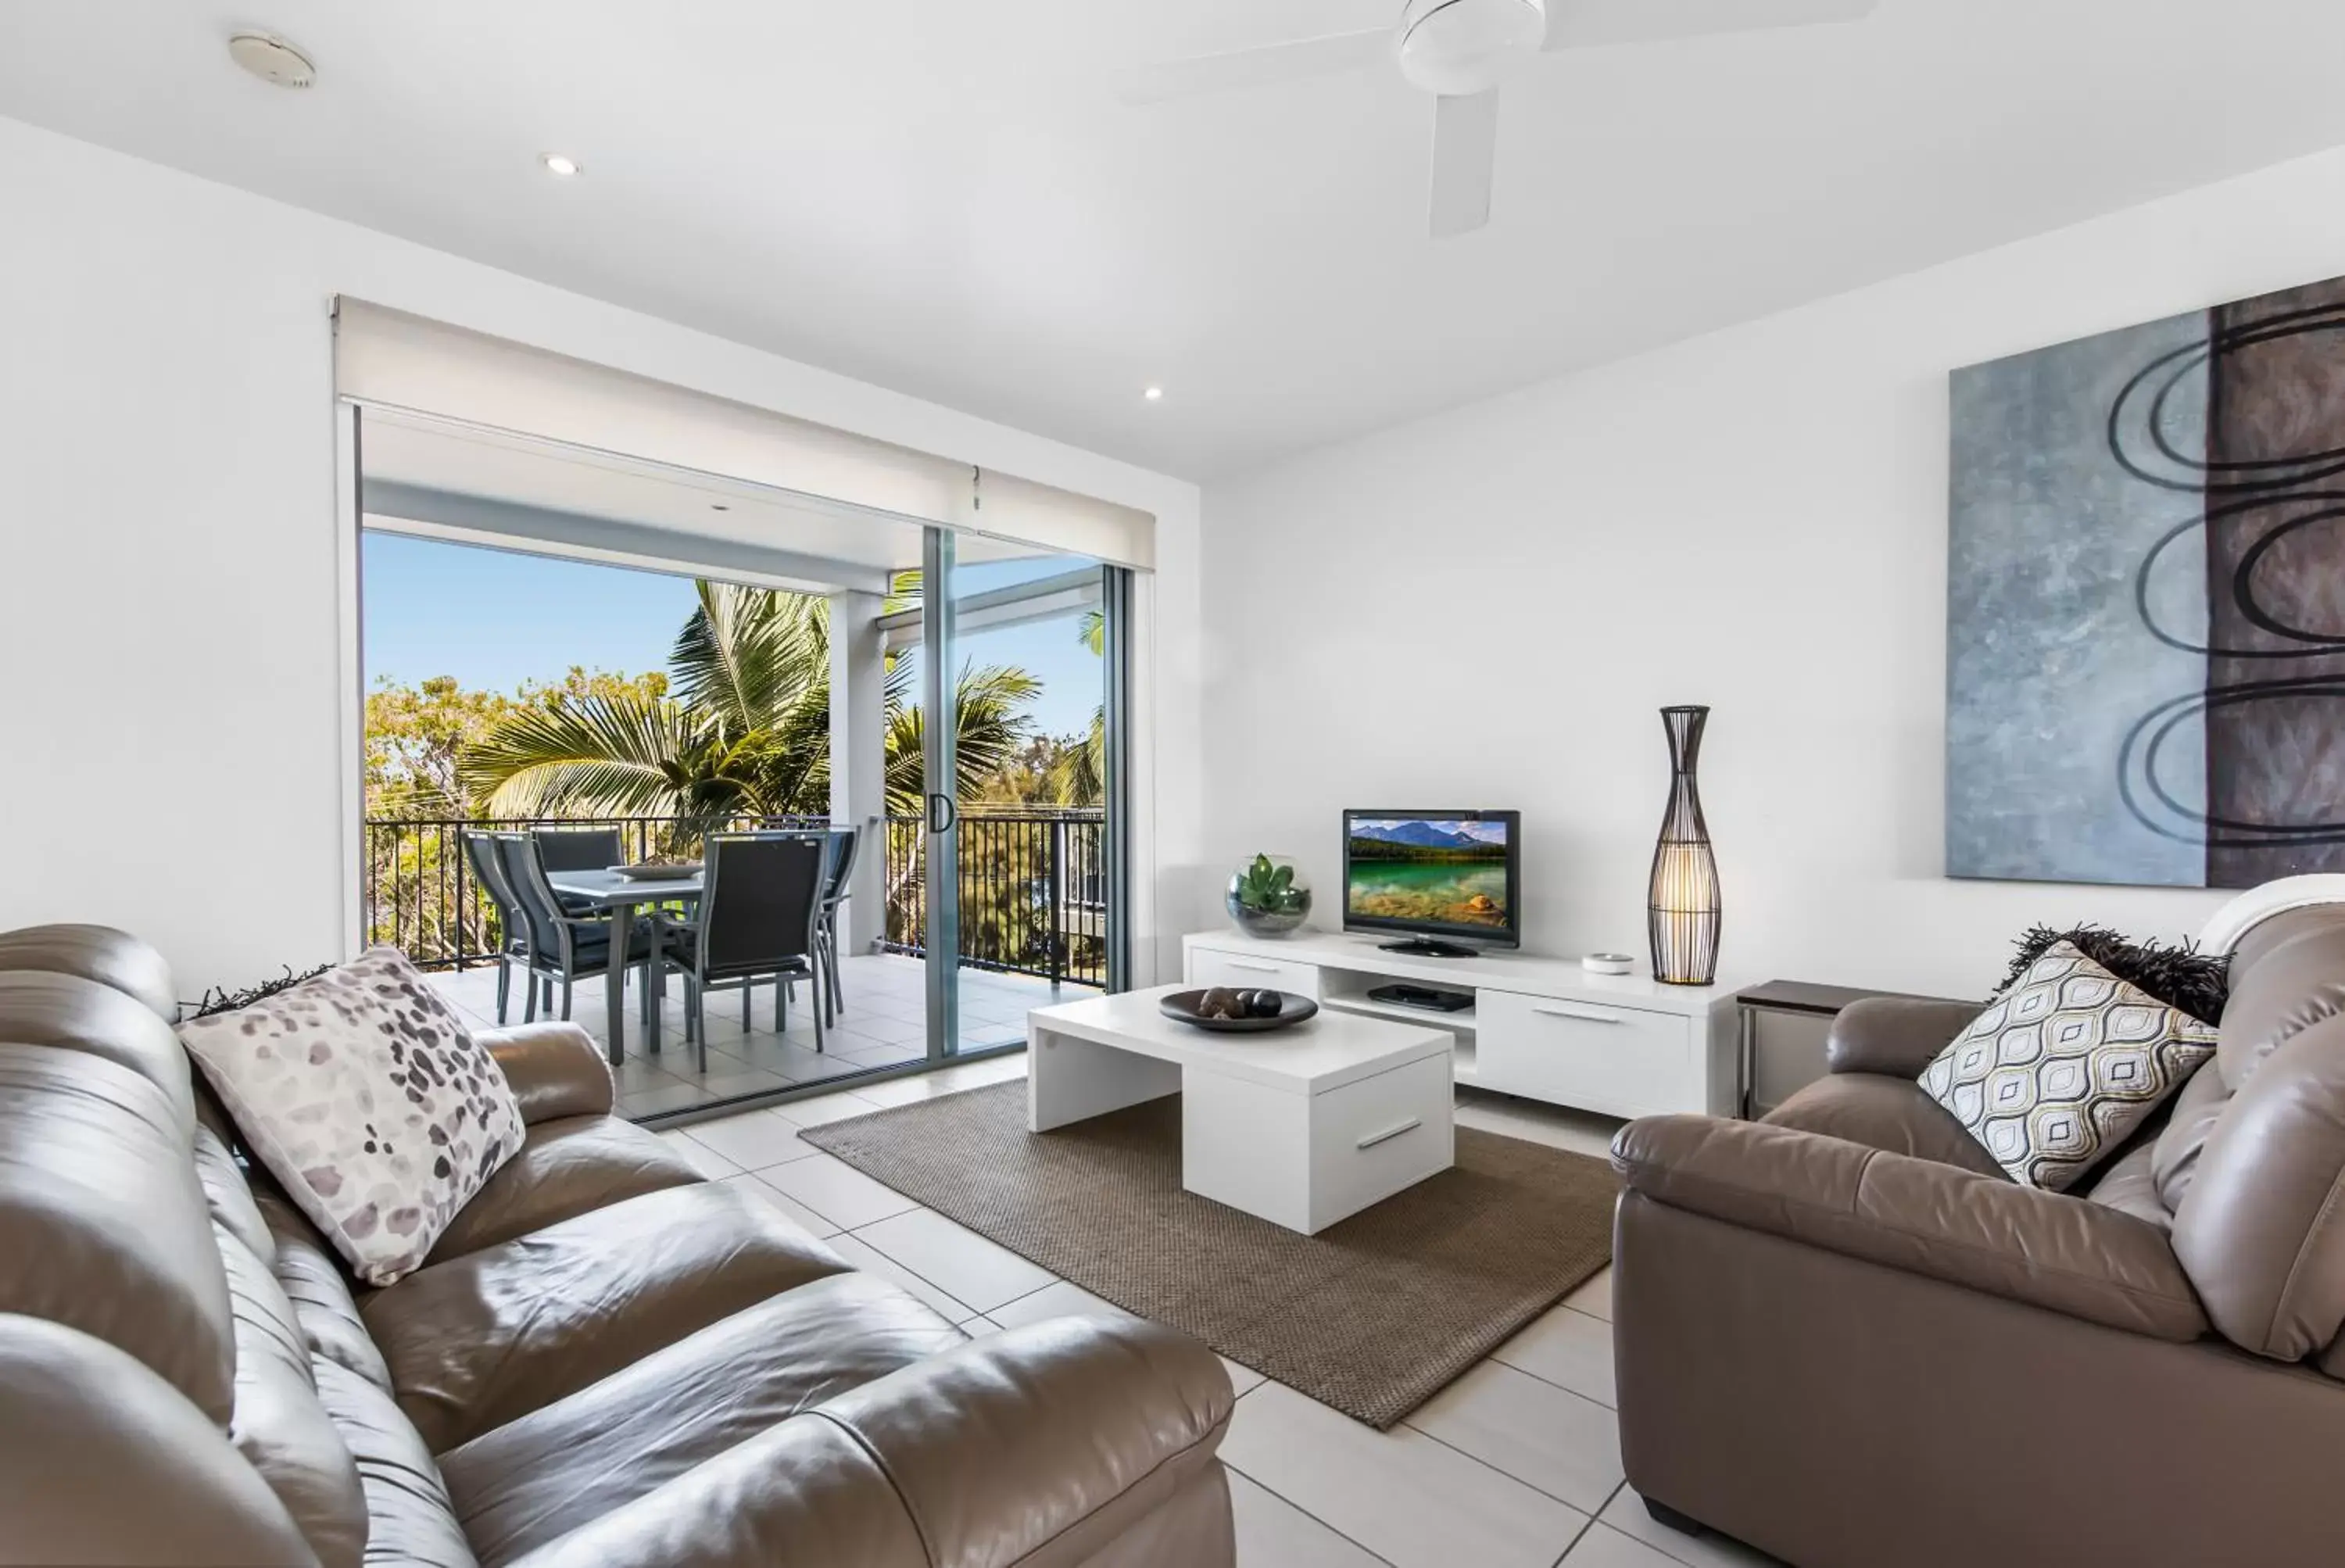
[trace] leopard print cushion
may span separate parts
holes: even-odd
[[[499,1065],[401,952],[380,946],[351,962],[240,1009],[183,1023],[179,1036],[228,1109],[247,1145],[362,1279],[387,1286],[420,1266],[454,1215],[521,1146],[524,1129],[519,1107]]]

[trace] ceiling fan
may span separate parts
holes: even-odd
[[[1143,67],[1125,76],[1120,94],[1127,103],[1142,104],[1366,68],[1394,60],[1409,84],[1436,96],[1429,228],[1436,239],[1467,233],[1487,223],[1496,145],[1498,86],[1531,57],[1542,52],[1860,20],[1875,9],[1878,0],[1406,0],[1396,26],[1302,40]]]

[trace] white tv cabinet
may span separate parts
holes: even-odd
[[[1230,930],[1185,936],[1184,973],[1189,985],[1278,989],[1312,997],[1327,1010],[1398,1019],[1449,1032],[1455,1038],[1453,1075],[1459,1084],[1626,1118],[1676,1111],[1734,1115],[1738,1095],[1734,990],[1730,986],[1686,987],[1659,984],[1643,974],[1613,977],[1589,973],[1575,961],[1497,952],[1467,959],[1432,959],[1383,952],[1373,938],[1302,931],[1282,939],[1255,939]],[[1370,1001],[1367,991],[1398,981],[1472,993],[1475,1005],[1462,1012],[1443,1013]]]

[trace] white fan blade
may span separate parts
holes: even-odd
[[[1878,0],[1548,0],[1545,49],[1551,50],[1584,46],[1649,42],[1860,20],[1877,8]]]
[[[1435,239],[1451,238],[1479,229],[1488,222],[1496,150],[1498,92],[1495,88],[1477,95],[1436,97],[1430,201],[1430,232]]]
[[[1301,40],[1142,67],[1125,73],[1118,85],[1117,95],[1128,104],[1142,105],[1262,85],[1342,73],[1390,62],[1392,33],[1380,29]]]

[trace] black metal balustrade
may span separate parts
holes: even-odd
[[[990,811],[969,808],[959,819],[960,960],[971,967],[1103,986],[1106,921],[1103,814],[1096,810]],[[698,831],[665,816],[593,819],[547,818],[495,820],[367,819],[365,831],[364,919],[366,942],[398,946],[424,970],[465,969],[493,959],[500,939],[493,904],[479,886],[462,852],[463,830],[516,831],[537,828],[617,828],[624,858],[632,863],[698,851]],[[919,816],[887,819],[883,866],[888,912],[881,951],[921,955],[926,917],[925,844]],[[740,819],[733,828],[827,828],[825,819]]]
[[[635,863],[674,857],[681,851],[697,858],[699,830],[664,816],[610,818],[540,818],[496,820],[368,818],[365,821],[364,910],[365,941],[401,947],[421,969],[463,969],[493,959],[500,941],[494,904],[480,886],[462,850],[463,831],[520,831],[541,828],[618,830],[623,861]],[[726,828],[827,828],[827,819],[787,818],[736,819]]]
[[[964,966],[1100,986],[1106,983],[1106,871],[1103,812],[1081,809],[1008,810],[963,808],[958,817],[959,954]],[[923,955],[928,911],[924,820],[912,814],[888,818],[884,863],[888,909],[883,951]]]

